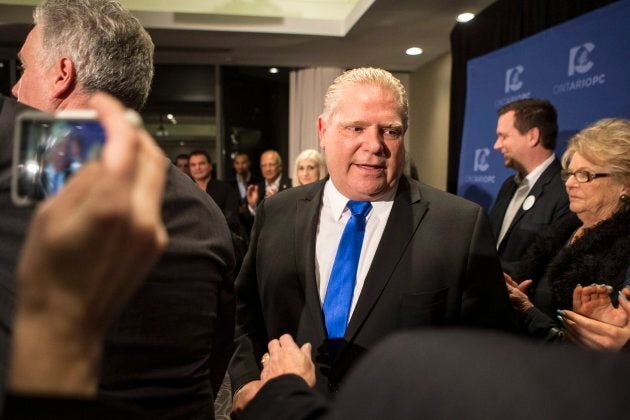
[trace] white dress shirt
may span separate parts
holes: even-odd
[[[346,205],[349,199],[343,196],[329,179],[324,188],[322,205],[316,238],[316,274],[321,306],[323,304],[329,280],[339,244],[346,224],[352,214]],[[371,202],[372,208],[366,218],[366,230],[360,255],[349,320],[353,312],[363,287],[364,282],[383,234],[392,207],[395,194],[395,190],[382,201]]]

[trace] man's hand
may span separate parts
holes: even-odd
[[[621,327],[625,326],[628,322],[628,315],[621,305],[615,309],[609,297],[613,290],[612,286],[594,284],[589,286],[583,287],[579,285],[574,289],[573,296],[573,311],[586,317],[613,325]]]
[[[316,383],[315,371],[315,367],[311,359],[311,343],[306,343],[300,349],[290,335],[285,334],[278,340],[273,340],[268,343],[269,357],[263,365],[263,370],[261,374],[261,380],[263,385],[271,379],[286,374],[294,374],[300,376],[310,387],[314,387]]]
[[[246,199],[248,204],[251,208],[255,209],[258,203],[259,195],[258,186],[254,184],[250,184],[247,188],[246,193]]]
[[[68,183],[60,194],[41,204],[32,222],[18,266],[18,296],[9,383],[13,391],[46,392],[90,396],[95,395],[101,352],[102,339],[111,321],[117,316],[143,279],[167,243],[167,234],[161,219],[161,202],[166,173],[165,157],[147,133],[127,120],[123,106],[109,95],[96,94],[90,103],[97,111],[106,133],[106,141],[101,158],[86,165]]]

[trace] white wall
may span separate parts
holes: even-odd
[[[423,182],[446,191],[447,181],[448,145],[450,101],[451,63],[451,53],[446,53],[415,71],[411,76],[409,93],[410,107],[410,127],[408,133],[409,148],[410,154],[418,169],[420,178]]]

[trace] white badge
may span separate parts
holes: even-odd
[[[524,201],[522,205],[522,209],[525,211],[526,211],[532,208],[535,202],[535,198],[533,195],[529,195]]]

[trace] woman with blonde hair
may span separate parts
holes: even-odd
[[[567,321],[566,315],[572,309],[594,320],[605,321],[597,312],[580,302],[588,300],[586,294],[594,294],[590,287],[585,290],[580,286],[595,283],[602,285],[600,289],[614,295],[615,301],[624,287],[630,258],[630,119],[604,119],[582,130],[572,138],[562,158],[563,170],[561,174],[569,197],[571,213],[557,223],[549,227],[528,250],[521,262],[520,283],[506,279],[511,302],[525,329],[533,336],[553,340],[567,333],[573,340],[590,347],[602,348],[583,336],[585,331],[574,328],[574,319]],[[622,315],[619,327],[626,326],[626,317]]]
[[[307,149],[300,153],[296,159],[294,167],[293,180],[293,185],[294,187],[308,184],[316,181],[325,178],[327,174],[326,166],[322,154],[315,150],[311,149]]]

